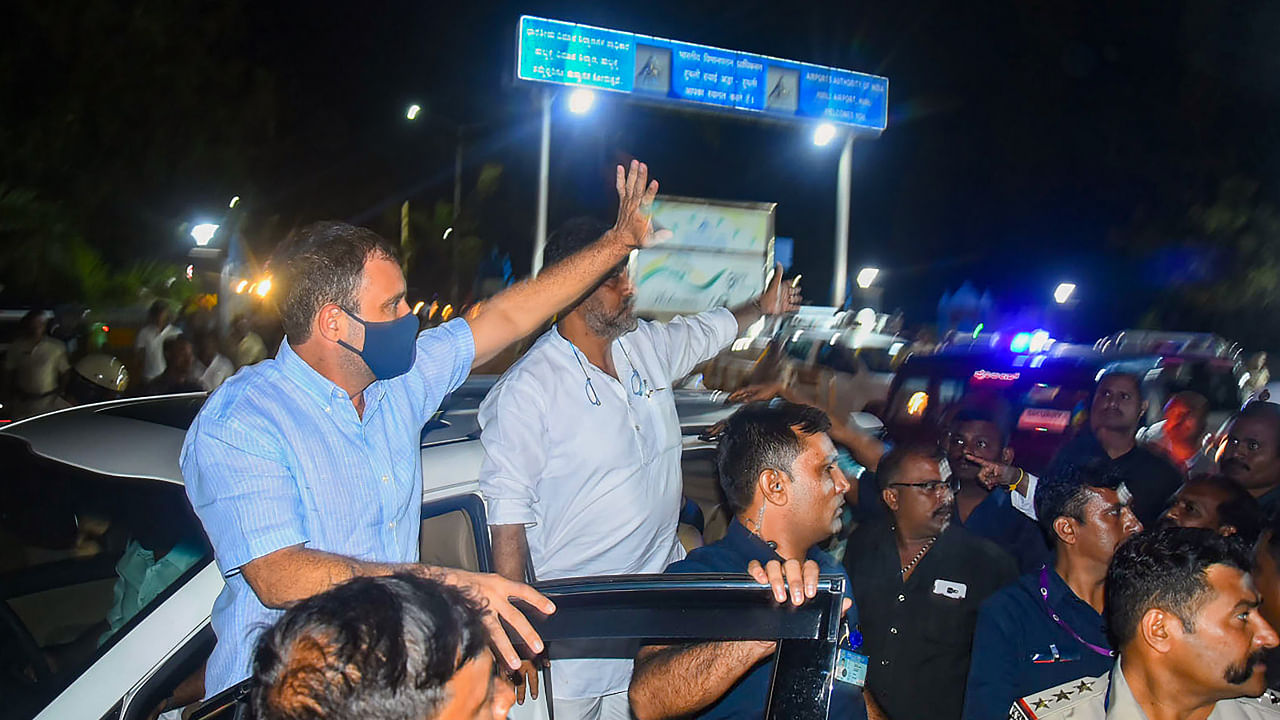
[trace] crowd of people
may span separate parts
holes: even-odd
[[[99,337],[98,342],[82,342],[84,335],[91,335],[75,321],[68,321],[71,342],[50,333],[50,316],[42,310],[30,310],[20,320],[16,336],[5,350],[0,381],[0,397],[5,419],[15,421],[76,405],[126,397],[215,390],[240,368],[262,361],[270,355],[266,344],[245,315],[236,316],[226,334],[218,333],[210,313],[192,312],[175,324],[171,303],[163,299],[153,301],[130,349],[106,348]]]
[[[372,232],[339,223],[318,223],[296,231],[274,260],[286,338],[275,357],[238,372],[209,397],[189,431],[180,458],[187,491],[226,581],[211,618],[218,641],[203,676],[206,698],[250,677],[259,718],[498,718],[537,693],[538,668],[549,661],[555,714],[562,718],[759,718],[768,700],[775,642],[745,641],[647,645],[626,652],[594,643],[556,643],[549,652],[515,602],[549,615],[556,606],[527,583],[565,577],[644,573],[747,572],[784,603],[801,604],[814,595],[818,574],[844,576],[847,592],[830,718],[1045,718],[1280,718],[1280,697],[1268,694],[1266,655],[1278,642],[1268,616],[1279,606],[1280,405],[1252,402],[1231,419],[1220,455],[1203,446],[1203,406],[1185,394],[1171,400],[1161,434],[1137,438],[1143,404],[1139,378],[1116,372],[1099,379],[1087,422],[1039,477],[1019,467],[1010,444],[1011,413],[996,400],[976,398],[951,412],[937,446],[890,446],[779,385],[750,387],[734,397],[747,402],[716,430],[718,479],[732,517],[722,539],[687,551],[679,540],[682,442],[671,385],[761,317],[795,310],[800,294],[776,272],[760,296],[738,308],[720,308],[663,323],[636,320],[627,257],[656,238],[646,210],[658,189],[641,163],[617,170],[619,209],[614,225],[575,220],[551,235],[544,272],[499,293],[468,314],[423,331],[409,309],[395,247]],[[419,563],[420,428],[470,371],[555,316],[557,320],[499,380],[479,410],[484,458],[480,473],[497,574],[476,573]],[[536,655],[521,658],[503,623]],[[866,471],[845,475],[844,452]],[[165,358],[167,368],[189,363],[185,352]]]

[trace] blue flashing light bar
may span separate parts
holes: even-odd
[[[521,16],[518,30],[517,77],[522,80],[599,89],[630,94],[638,99],[719,107],[731,111],[760,113],[767,116],[835,122],[877,134],[887,127],[888,78],[835,68],[531,16]]]
[[[1032,333],[1024,332],[1018,332],[1014,337],[1010,344],[1010,351],[1014,353],[1025,353],[1029,351],[1032,341]]]

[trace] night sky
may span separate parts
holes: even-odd
[[[939,295],[968,279],[1007,306],[1045,302],[1059,280],[1078,283],[1082,302],[1065,322],[1084,337],[1134,323],[1163,279],[1148,260],[1125,250],[1125,229],[1145,213],[1170,212],[1209,193],[1215,178],[1245,172],[1272,193],[1280,146],[1273,138],[1280,96],[1280,55],[1274,48],[1280,5],[1248,2],[895,2],[575,3],[563,2],[324,2],[248,3],[236,21],[237,53],[273,77],[273,146],[260,153],[243,188],[212,179],[170,203],[188,213],[215,207],[233,193],[251,197],[255,214],[274,217],[277,228],[327,216],[356,221],[394,237],[394,212],[402,200],[427,204],[451,198],[455,123],[474,124],[465,144],[469,184],[485,161],[503,164],[501,188],[484,206],[480,235],[511,254],[517,273],[527,272],[535,214],[538,116],[533,90],[512,80],[517,18],[525,13],[886,75],[890,80],[889,128],[882,137],[855,143],[850,264],[881,266],[888,308],[903,307],[911,324],[933,322]],[[634,156],[647,161],[667,194],[778,202],[777,233],[796,238],[795,264],[813,301],[829,300],[838,143],[816,149],[806,126],[638,105],[599,92],[596,109],[585,119],[556,113],[552,152],[551,226],[578,213],[611,214],[611,165]],[[403,118],[411,101],[426,108],[417,124]],[[209,98],[210,103],[236,103],[230,96]]]

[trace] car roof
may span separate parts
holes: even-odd
[[[11,424],[0,430],[0,435],[16,437],[24,441],[36,455],[102,474],[124,477],[151,479],[181,484],[183,480],[179,464],[180,451],[188,428],[203,404],[206,394],[202,392],[174,395],[120,400],[70,408]]]

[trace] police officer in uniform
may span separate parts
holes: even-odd
[[[1210,529],[1168,528],[1136,536],[1118,549],[1106,581],[1106,614],[1119,659],[1107,675],[1082,678],[1020,699],[1010,710],[1009,717],[1063,720],[1144,720],[1169,717],[1178,720],[1280,720],[1280,696],[1266,690],[1264,654],[1279,643],[1276,632],[1258,612],[1261,598],[1252,581],[1249,548],[1237,539],[1220,536]]]

